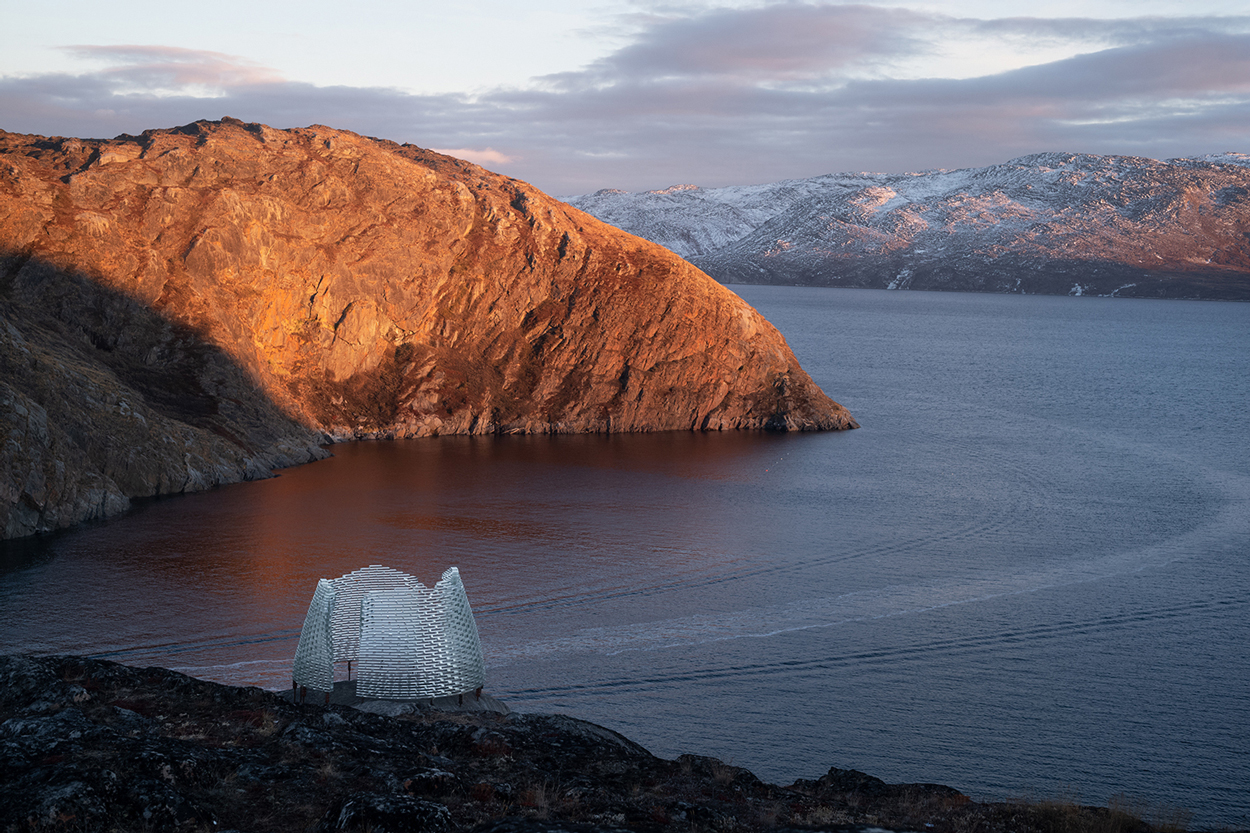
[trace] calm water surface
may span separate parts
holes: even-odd
[[[314,582],[379,562],[434,581],[445,566],[459,565],[479,620],[491,691],[522,711],[562,711],[616,728],[666,757],[688,751],[720,757],[781,783],[847,766],[893,781],[941,781],[979,798],[1060,796],[1098,804],[1121,792],[1150,804],[1191,809],[1196,827],[1250,825],[1250,305],[758,287],[738,290],[780,328],[811,375],[865,426],[847,434],[458,438],[338,446],[331,460],[285,472],[277,479],[149,503],[124,519],[6,550],[0,565],[0,651],[89,653],[137,665],[158,664],[222,682],[283,687]]]

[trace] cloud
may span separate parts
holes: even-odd
[[[608,186],[642,190],[688,181],[708,186],[772,181],[846,170],[900,171],[984,165],[1047,149],[1167,157],[1250,149],[1250,17],[1091,21],[1020,18],[984,21],[862,6],[810,6],[788,3],[765,8],[713,9],[680,16],[649,15],[624,47],[577,72],[470,94],[416,95],[389,88],[322,87],[284,80],[271,70],[227,55],[162,47],[111,47],[83,52],[109,64],[104,72],[0,78],[0,127],[49,134],[105,137],[226,115],[286,128],[319,123],[444,150],[559,194],[584,193]],[[970,38],[984,28],[995,38],[1053,39],[1079,45],[1058,59],[963,77],[905,77],[890,70],[891,64],[939,47],[946,37]]]
[[[505,165],[516,161],[515,157],[509,156],[488,147],[480,150],[468,148],[445,149],[439,148],[429,148],[435,152],[466,160],[485,167],[496,165]]]
[[[582,167],[579,153],[595,152],[596,187],[655,187],[688,180],[708,185],[767,181],[848,169],[896,171],[989,164],[1048,149],[1170,157],[1246,148],[1250,141],[1250,37],[1207,30],[1149,39],[1010,71],[962,79],[848,79],[834,86],[748,84],[735,77],[703,75],[664,79],[621,77],[614,84],[564,88],[561,95],[498,94],[518,122],[540,126],[549,147],[565,146],[562,157],[574,170]]]
[[[952,22],[970,32],[990,36],[1037,40],[1044,39],[1067,43],[1098,43],[1121,46],[1146,43],[1162,39],[1214,32],[1231,34],[1247,32],[1250,28],[1250,15],[1216,17],[1171,17],[1151,16],[1111,19],[1018,17],[991,19],[952,18]]]
[[[207,89],[217,91],[242,86],[280,82],[283,78],[275,70],[239,57],[216,52],[152,45],[127,45],[107,46],[78,45],[62,47],[62,51],[81,58],[102,62],[110,66],[102,72],[115,82],[121,81],[136,90]]]
[[[746,79],[791,80],[817,78],[827,73],[922,49],[924,43],[911,32],[932,17],[905,10],[859,5],[814,5],[786,3],[762,8],[740,9],[715,9],[696,17],[658,18],[629,45],[592,66],[585,75],[590,81],[611,77],[647,78],[724,76]]]
[[[1244,146],[1250,139],[1250,122],[1226,123],[1227,118],[1242,118],[1250,103],[1250,36],[1208,34],[1107,50],[976,79],[851,83],[830,102],[843,112],[856,113],[882,141],[885,133],[947,144],[963,140],[972,142],[979,152],[1000,146],[1005,152],[1030,148],[1126,152],[1129,148],[1165,153],[1199,152],[1212,137],[1203,137],[1194,127],[1221,125],[1220,135]]]

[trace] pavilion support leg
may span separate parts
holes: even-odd
[[[479,700],[481,699],[482,689],[480,685],[475,691],[475,698]]]
[[[304,703],[306,698],[306,687],[302,685],[299,688],[299,703]]]

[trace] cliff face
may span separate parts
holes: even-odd
[[[1045,153],[983,168],[913,174],[838,174],[773,184],[703,190],[688,185],[640,194],[608,191],[569,199],[573,204],[623,228],[668,246],[723,282],[1177,298],[1250,299],[1250,156],[1238,154],[1163,162],[1135,157]]]
[[[321,440],[468,433],[757,428],[816,430],[855,427],[852,419],[802,372],[782,337],[748,305],[666,250],[618,231],[525,185],[440,154],[321,127],[285,131],[226,119],[105,141],[0,134],[0,433],[5,444],[0,514],[6,536],[26,534],[120,511],[131,497],[188,490],[265,474],[274,467],[317,458]]]

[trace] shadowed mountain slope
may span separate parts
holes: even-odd
[[[0,442],[4,442],[0,511],[5,536],[28,534],[122,511],[131,497],[185,491],[267,474],[271,468],[317,458],[323,440],[477,433],[747,429],[820,430],[854,427],[854,420],[811,381],[776,330],[743,301],[668,251],[612,228],[522,183],[440,154],[322,127],[282,131],[227,119],[101,141],[0,134]]]

